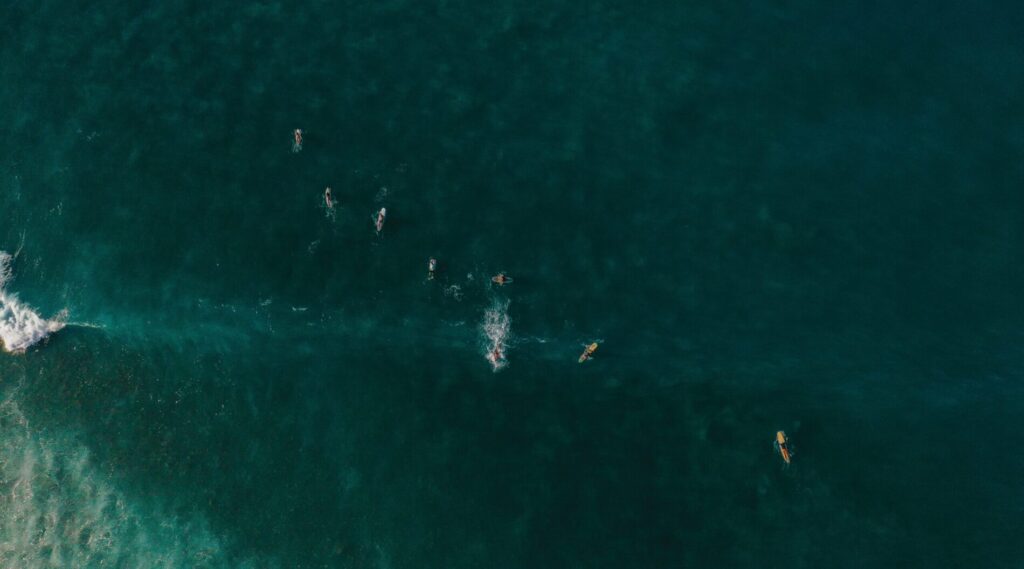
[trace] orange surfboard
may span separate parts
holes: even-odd
[[[777,431],[776,437],[775,446],[786,464],[790,464],[791,458],[788,448],[788,439],[783,431]]]

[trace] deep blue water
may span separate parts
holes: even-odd
[[[0,354],[0,567],[492,568],[511,567],[1019,567],[1024,561],[1024,433],[1024,300],[1024,10],[1017,3],[626,2],[403,2],[282,4],[9,2],[0,8],[0,241],[10,275],[0,289],[0,331],[6,343],[55,330],[20,354]],[[485,354],[506,318],[505,367],[494,371]],[[771,446],[776,430],[787,432],[795,455],[787,468]],[[592,362],[576,363],[585,343],[601,342]],[[384,232],[375,234],[372,215],[385,206]],[[489,282],[500,271],[515,279],[503,288]],[[338,203],[332,212],[322,206],[327,185]],[[291,149],[295,128],[304,130],[302,151]],[[426,278],[429,257],[440,262],[436,279]]]

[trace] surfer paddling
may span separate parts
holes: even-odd
[[[496,343],[488,356],[488,360],[496,367],[504,360],[504,354],[500,343]]]
[[[507,276],[503,273],[500,273],[492,278],[491,281],[501,286],[514,282],[511,278]]]
[[[431,257],[428,263],[428,279],[434,279],[437,266],[437,262],[436,259]]]
[[[330,187],[326,187],[324,194],[324,200],[326,208],[330,210],[334,209],[335,203],[333,200],[331,189]]]
[[[293,136],[294,138],[292,150],[295,153],[301,151],[302,147],[302,137],[303,133],[302,129],[295,129],[293,132]]]
[[[584,351],[579,357],[578,362],[581,364],[590,359],[598,347],[599,343],[595,342],[587,346]]]
[[[375,219],[375,225],[377,234],[380,234],[383,228],[386,215],[386,208],[382,207],[377,213]]]
[[[786,465],[791,464],[791,454],[788,448],[788,439],[784,432],[785,431],[777,431],[776,438],[774,444],[776,451],[780,454]]]

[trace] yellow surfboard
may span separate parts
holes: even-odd
[[[584,351],[580,356],[578,362],[582,363],[591,357],[598,347],[598,343],[595,342],[586,347]]]

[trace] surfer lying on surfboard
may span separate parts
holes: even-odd
[[[500,273],[492,278],[491,281],[499,285],[503,285],[508,284],[513,282],[513,279],[507,276],[503,273]]]
[[[334,204],[330,187],[325,188],[324,196],[325,204],[328,209],[334,209]]]
[[[584,351],[580,356],[578,362],[582,363],[590,359],[598,347],[598,343],[594,342],[587,346]]]
[[[436,259],[430,257],[428,264],[428,279],[434,279],[437,265]]]
[[[294,141],[292,151],[298,153],[302,148],[302,134],[304,132],[300,129],[295,129],[293,132]]]
[[[386,208],[382,207],[376,214],[375,225],[378,235],[382,230],[384,224],[386,213]]]
[[[791,463],[791,455],[788,446],[788,440],[784,432],[785,431],[778,431],[776,435],[776,439],[774,443],[775,448],[787,465]]]

